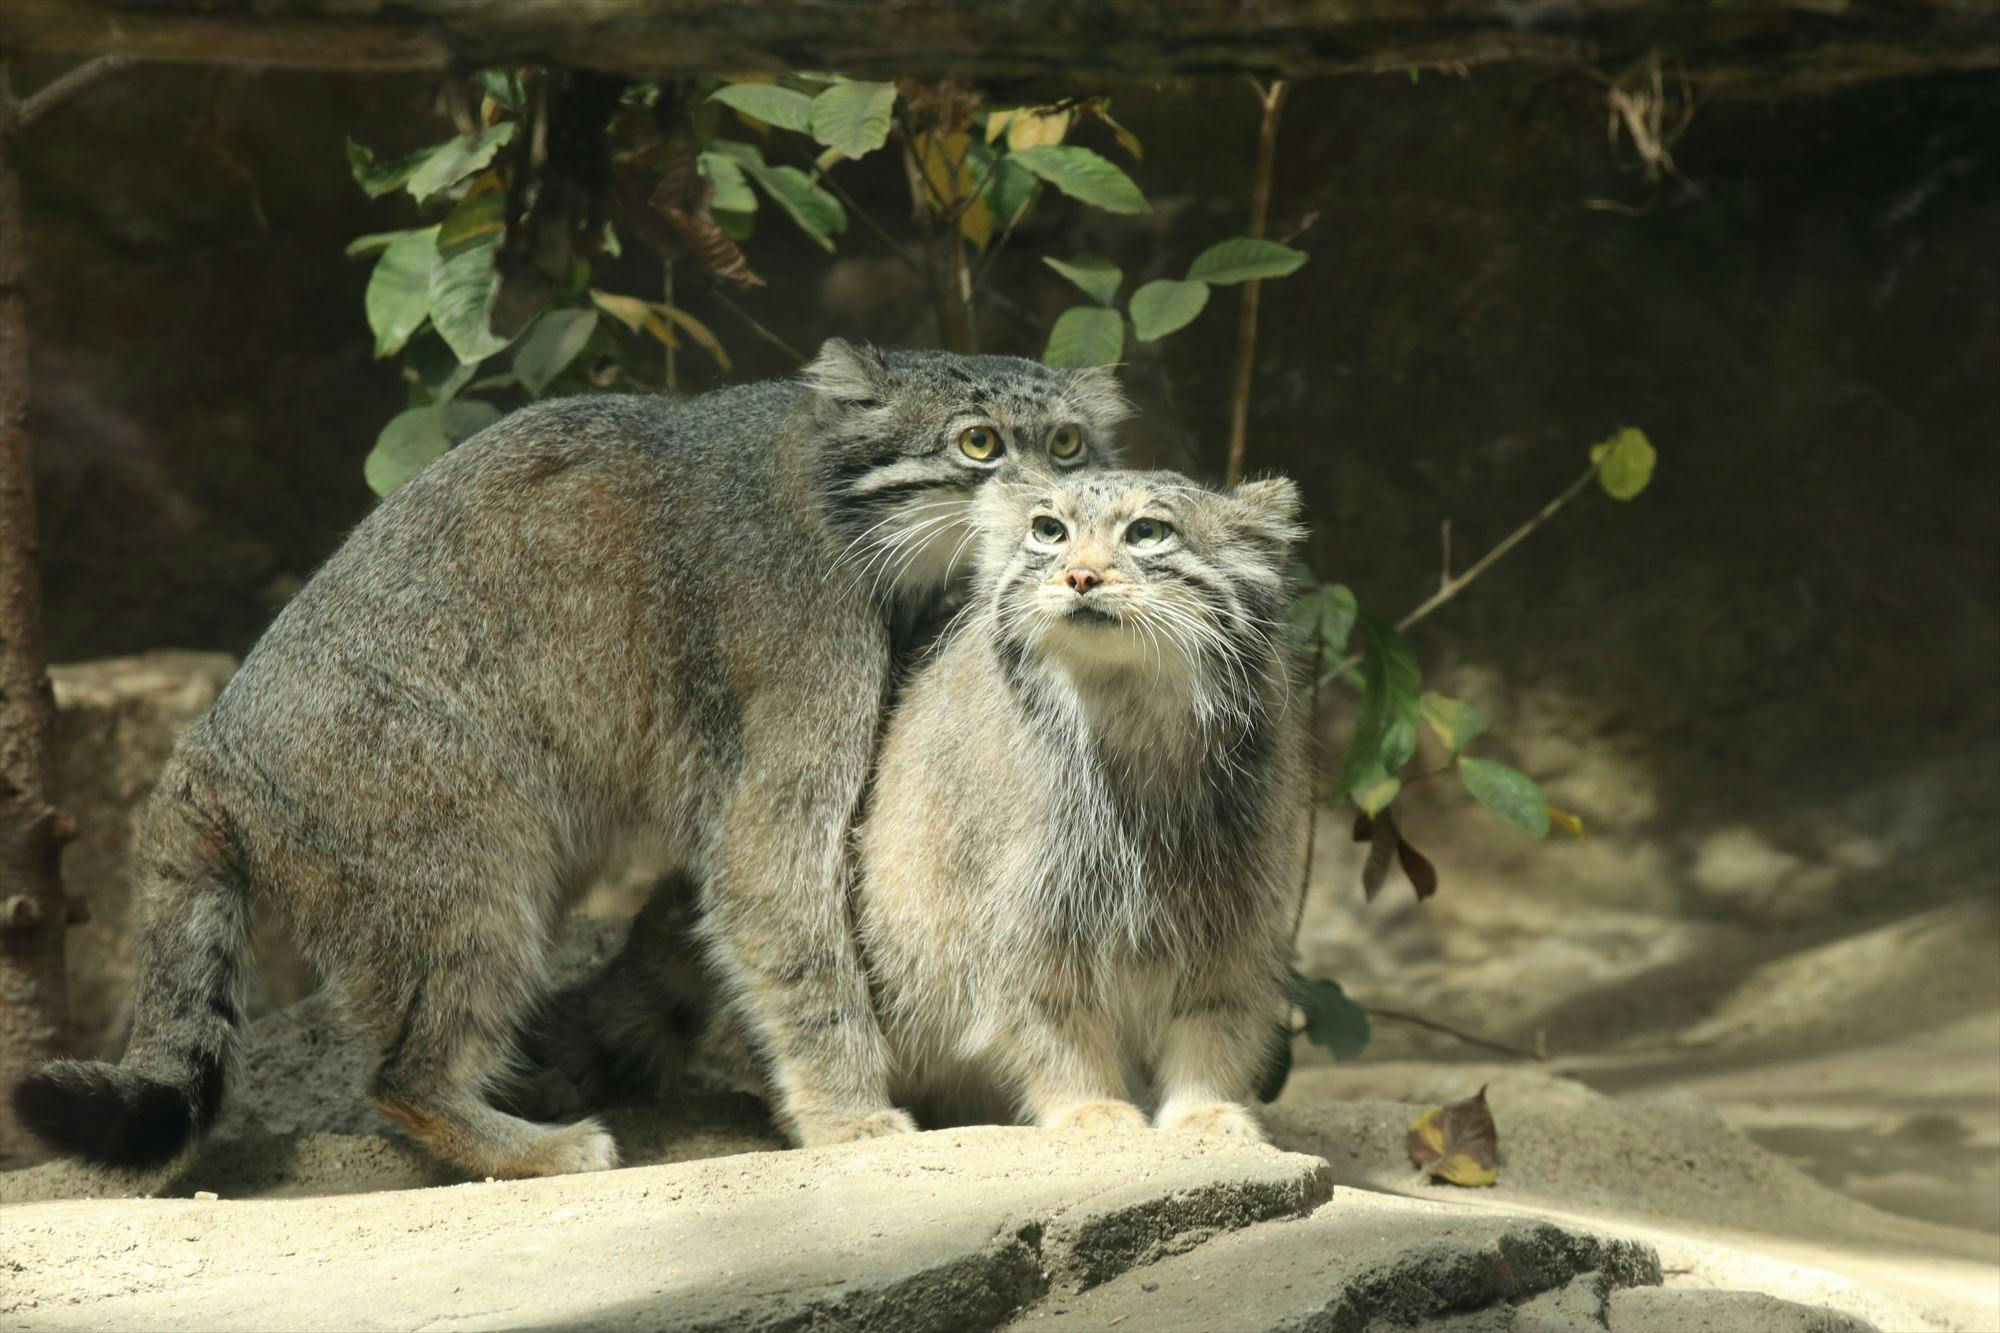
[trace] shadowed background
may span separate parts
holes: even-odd
[[[1311,253],[1305,269],[1264,286],[1249,463],[1297,477],[1309,498],[1314,572],[1352,585],[1366,608],[1398,615],[1436,586],[1439,523],[1449,517],[1461,567],[1568,483],[1594,440],[1643,426],[1662,455],[1654,486],[1631,505],[1587,495],[1413,636],[1430,677],[1495,718],[1494,745],[1590,826],[1588,841],[1527,843],[1436,783],[1409,796],[1409,835],[1440,863],[1443,891],[1420,910],[1400,883],[1364,907],[1341,818],[1324,821],[1305,958],[1368,1003],[1411,1008],[1518,1043],[1539,1038],[1577,1074],[1614,1088],[1690,1078],[1737,1123],[1840,1189],[1937,1220],[2000,1230],[2000,1070],[1994,1069],[1999,637],[2000,270],[1989,259],[2000,222],[2000,76],[1967,73],[1880,80],[1833,92],[1703,100],[1674,155],[1687,182],[1653,185],[1606,135],[1602,87],[1583,74],[1501,67],[1461,76],[1353,76],[1300,84],[1282,119],[1270,232]],[[348,239],[414,221],[408,200],[367,201],[347,176],[343,137],[395,151],[439,140],[432,78],[138,68],[109,79],[21,144],[33,274],[34,404],[51,658],[67,663],[172,648],[239,654],[371,504],[360,461],[406,395],[392,363],[373,363],[360,302],[368,264],[341,256]],[[1154,210],[1129,219],[1044,203],[995,269],[984,348],[1035,356],[1054,317],[1082,298],[1036,256],[1104,255],[1137,281],[1178,274],[1210,242],[1244,230],[1258,108],[1239,80],[1103,87],[1147,151],[1131,168]],[[770,286],[744,302],[795,346],[835,333],[903,345],[934,341],[923,295],[861,225],[830,260],[772,215],[748,247]],[[126,765],[106,811],[142,792],[163,730],[214,691],[228,664],[183,658],[60,673],[70,792]],[[1236,294],[1224,289],[1188,331],[1130,351],[1137,459],[1217,476],[1226,443]],[[74,932],[79,1041],[115,1040],[123,949],[119,830],[99,823],[68,863],[99,920]],[[742,378],[787,372],[786,361],[684,283],[678,299],[727,339]],[[881,156],[844,179],[892,230],[909,209],[901,172]],[[1374,1055],[1458,1053],[1450,1043],[1383,1024]],[[659,275],[632,247],[615,286],[651,296]]]

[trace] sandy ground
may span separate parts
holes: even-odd
[[[2000,1330],[2000,972],[2000,901],[1916,899],[1901,913],[1763,926],[1585,904],[1558,889],[1538,897],[1468,873],[1441,852],[1450,891],[1421,912],[1394,894],[1366,906],[1351,892],[1351,847],[1323,838],[1323,867],[1303,947],[1308,970],[1332,974],[1369,1003],[1412,1009],[1515,1043],[1546,1042],[1550,1061],[1505,1060],[1448,1039],[1385,1021],[1364,1061],[1340,1067],[1309,1050],[1268,1121],[1279,1147],[1326,1158],[1338,1186],[1471,1208],[1543,1215],[1656,1245],[1670,1287],[1746,1288],[1859,1316],[1884,1329]],[[261,1021],[240,1083],[213,1140],[179,1177],[138,1186],[181,1198],[203,1190],[233,1201],[234,1236],[280,1225],[283,1200],[453,1186],[459,1179],[406,1144],[358,1095],[368,1059],[318,998]],[[690,1162],[781,1148],[760,1103],[742,1094],[696,1093],[668,1108],[626,1107],[608,1116],[629,1165]],[[1447,1190],[1417,1180],[1400,1148],[1404,1128],[1424,1106],[1465,1096],[1484,1083],[1501,1130],[1501,1183],[1490,1191]],[[126,1196],[135,1184],[52,1163],[1,1177],[0,1234],[35,1219],[36,1242],[0,1246],[0,1263],[29,1274],[64,1234],[32,1201]],[[117,1265],[68,1264],[56,1302],[93,1300],[91,1283],[115,1283]],[[601,954],[616,931],[586,924],[571,939],[573,967]],[[31,1307],[0,1305],[15,1327],[39,1327],[52,1290],[43,1282]],[[350,1228],[327,1243],[367,1248],[380,1242]]]

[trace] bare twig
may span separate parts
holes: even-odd
[[[1406,632],[1454,598],[1491,568],[1497,561],[1548,520],[1586,487],[1599,474],[1603,459],[1595,461],[1561,493],[1484,555],[1461,575],[1453,576],[1446,572],[1437,591],[1397,622],[1394,628],[1400,633]],[[1320,683],[1324,684],[1344,674],[1362,661],[1362,654],[1355,651],[1320,676]]]
[[[928,274],[915,258],[870,214],[860,206],[829,172],[822,180],[842,201],[851,215],[856,216],[881,240],[885,247],[920,279],[928,281]]]
[[[84,62],[48,83],[18,103],[15,113],[16,129],[23,129],[96,83],[105,76],[133,62],[131,56],[115,55],[97,56]]]
[[[1539,1061],[1547,1060],[1546,1053],[1513,1046],[1480,1036],[1424,1016],[1399,1010],[1370,1007],[1366,1009],[1370,1018],[1393,1022],[1400,1022],[1452,1037],[1465,1043],[1523,1059]]]
[[[665,360],[665,382],[662,389],[669,394],[678,394],[679,388],[677,369],[677,350],[675,341],[668,341],[663,344]],[[662,276],[663,302],[671,308],[675,302],[674,261],[670,256],[662,260]]]
[[[734,315],[756,334],[786,354],[799,364],[804,365],[809,359],[729,297],[718,285],[711,285],[710,293],[723,307]]]
[[[1602,464],[1602,459],[1594,462],[1560,494],[1478,560],[1462,575],[1446,578],[1437,592],[1396,623],[1398,633],[1405,632],[1451,600],[1488,570],[1503,556],[1530,535],[1584,489],[1598,474]]]
[[[1000,235],[990,245],[972,282],[973,299],[977,299],[982,292],[988,276],[1001,253],[1005,249],[1019,222],[1032,207],[1040,195],[1041,188],[1039,180],[1035,186],[1016,208],[1012,216],[1006,220]]]
[[[1451,540],[1451,520],[1447,518],[1442,521],[1441,530],[1441,562],[1440,589],[1449,585],[1452,579]]]
[[[1545,1050],[1530,1050],[1513,1046],[1480,1036],[1424,1016],[1405,1011],[1372,1007],[1364,1007],[1370,1019],[1404,1023],[1451,1037],[1469,1044],[1518,1058],[1544,1062],[1548,1058]],[[1304,1024],[1294,1024],[1290,1030],[1294,1037],[1305,1035],[1309,1028]]]
[[[1242,479],[1247,436],[1247,418],[1253,369],[1261,284],[1257,278],[1245,282],[1239,310],[1236,372],[1232,408],[1232,420],[1225,479],[1232,486]],[[1278,121],[1289,92],[1289,83],[1279,78],[1266,89],[1251,81],[1262,108],[1258,145],[1258,155],[1253,187],[1249,235],[1254,239],[1263,239],[1267,225]]]

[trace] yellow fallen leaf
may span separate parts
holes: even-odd
[[[1546,807],[1550,821],[1576,838],[1581,839],[1586,836],[1583,822],[1579,816],[1550,804]]]

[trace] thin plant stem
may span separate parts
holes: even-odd
[[[1545,1050],[1531,1050],[1510,1045],[1471,1033],[1440,1021],[1406,1011],[1371,1007],[1363,1007],[1370,1019],[1404,1023],[1455,1038],[1465,1043],[1523,1059],[1545,1062],[1548,1058]],[[1304,1035],[1308,1029],[1303,1025],[1293,1025],[1290,1031],[1294,1037]]]
[[[710,285],[710,295],[727,310],[733,314],[756,334],[789,356],[797,363],[803,365],[808,359],[794,347],[766,326],[721,290],[720,285]]]
[[[665,379],[664,390],[669,394],[678,394],[679,388],[677,370],[677,350],[674,342],[664,343],[665,362]],[[663,302],[669,307],[674,307],[675,300],[674,262],[670,257],[663,261]]]
[[[829,172],[822,178],[822,182],[840,198],[851,215],[859,217],[893,255],[901,261],[916,277],[928,281],[927,273],[914,257],[870,214],[860,206]]]
[[[1403,633],[1430,616],[1484,574],[1501,558],[1551,518],[1595,479],[1601,470],[1603,459],[1596,460],[1575,480],[1536,514],[1517,528],[1460,575],[1445,574],[1437,591],[1398,621],[1395,627],[1398,633]],[[1363,661],[1359,652],[1349,655],[1320,677],[1320,684],[1336,678]]]
[[[1001,253],[1005,249],[1019,222],[1033,206],[1042,191],[1039,181],[1006,222],[1000,235],[990,246],[973,280],[972,287],[973,296],[976,300],[982,292],[988,277]]]
[[[1517,1058],[1541,1061],[1548,1059],[1546,1053],[1514,1046],[1477,1035],[1427,1017],[1401,1010],[1367,1007],[1366,1011],[1370,1018],[1403,1023],[1452,1037],[1468,1044],[1503,1053]]]
[[[1232,401],[1232,415],[1225,478],[1227,484],[1234,485],[1242,479],[1247,438],[1247,420],[1254,363],[1261,281],[1253,278],[1244,283],[1239,312],[1235,382]],[[1253,187],[1249,233],[1252,238],[1263,239],[1267,225],[1279,117],[1289,93],[1289,84],[1283,79],[1273,81],[1268,90],[1251,81],[1262,109],[1258,143],[1258,155]]]

